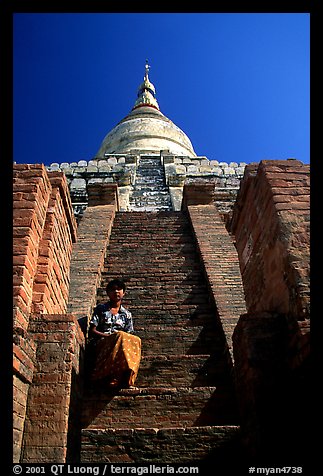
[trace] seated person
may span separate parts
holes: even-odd
[[[122,306],[121,302],[125,292],[125,286],[124,282],[118,279],[114,279],[107,284],[106,291],[109,301],[103,304],[99,304],[95,309],[90,324],[90,336],[97,338],[95,349],[95,361],[92,379],[96,381],[107,377],[110,387],[133,387],[137,376],[141,357],[141,339],[134,335],[132,315],[127,309]]]

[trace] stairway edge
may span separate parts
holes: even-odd
[[[83,428],[81,433],[92,432],[99,432],[103,433],[110,434],[129,432],[133,433],[138,431],[155,433],[156,434],[160,432],[168,432],[166,431],[182,433],[185,432],[189,433],[193,433],[199,430],[199,432],[224,429],[240,430],[241,426],[239,425],[207,425],[203,426],[201,425],[199,426],[182,427],[174,426],[165,427],[161,428],[151,427],[143,428],[145,427],[128,428],[122,427],[124,428]]]

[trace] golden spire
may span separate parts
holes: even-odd
[[[155,88],[153,84],[149,80],[148,74],[150,67],[148,60],[146,60],[144,82],[139,86],[138,93],[138,97],[133,108],[134,109],[145,106],[148,107],[152,107],[159,110],[159,106],[157,101],[155,97]]]

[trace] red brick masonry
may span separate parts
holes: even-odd
[[[76,224],[73,213],[67,182],[63,173],[57,172],[48,173],[42,164],[29,165],[28,164],[14,165],[13,180],[13,344],[14,398],[13,430],[14,436],[14,461],[19,462],[25,421],[29,386],[35,383],[35,375],[38,371],[39,359],[39,342],[48,335],[44,332],[43,337],[33,334],[33,312],[42,313],[43,318],[50,313],[61,314],[66,312],[69,292],[70,264],[73,243],[76,239]],[[41,421],[41,412],[37,417]],[[58,340],[57,347],[61,346]]]
[[[300,410],[307,398],[309,367],[309,251],[309,166],[295,160],[276,160],[247,165],[231,218],[220,216],[215,204],[215,184],[185,184],[183,196],[183,211],[189,218],[207,282],[208,298],[215,303],[217,316],[227,343],[227,356],[231,368],[233,363],[242,428],[246,447],[253,456],[284,449],[284,440],[292,442],[292,458],[301,456],[308,440],[307,413]],[[118,207],[118,190],[116,184],[94,184],[88,187],[89,204],[77,229],[65,176],[60,172],[47,172],[44,165],[14,165],[13,204],[13,280],[14,462],[63,462],[77,460],[79,411],[82,394],[82,365],[85,339],[77,319],[89,317],[96,302],[111,232]],[[99,455],[117,433],[130,453],[135,452],[140,459],[145,457],[133,443],[133,435],[140,434],[144,442],[150,438],[151,429],[130,428],[126,436],[119,430],[106,428],[97,434],[90,426],[83,436]],[[166,443],[172,445],[172,431],[167,428],[156,431],[156,449],[162,437],[167,437]],[[174,377],[187,378],[187,369],[192,359],[183,359]],[[189,440],[196,429],[176,428],[176,432]],[[201,436],[209,441],[215,429],[211,426],[201,430]],[[147,399],[141,390],[135,396],[139,404]],[[151,377],[144,361],[142,379]],[[165,361],[165,372],[174,364],[171,358]],[[179,261],[183,256],[179,246],[174,255]],[[197,389],[198,400],[192,392],[195,404],[202,401]],[[143,284],[135,279],[132,288]],[[168,265],[161,259],[156,262],[161,266]],[[131,248],[124,238],[125,251]],[[179,402],[187,395],[179,392]],[[157,405],[165,398],[162,392]],[[169,342],[165,333],[165,350]],[[167,405],[172,404],[165,394]],[[145,255],[145,266],[150,264]],[[121,398],[113,404],[123,403]]]

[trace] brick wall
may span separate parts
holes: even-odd
[[[68,298],[69,274],[70,257],[72,249],[72,243],[76,241],[76,223],[74,217],[66,179],[62,172],[53,172],[47,173],[43,165],[37,165],[20,164],[14,165],[13,228],[13,241],[14,313],[14,325],[27,329],[30,312],[65,312]]]
[[[19,462],[29,389],[33,381],[35,369],[37,365],[37,342],[30,328],[32,311],[38,310],[43,313],[61,313],[66,311],[68,295],[70,257],[73,243],[76,239],[76,223],[74,218],[66,180],[62,173],[47,173],[43,164],[14,164],[13,179],[13,334],[14,408],[13,421],[14,461]]]
[[[26,330],[28,326],[29,316],[32,306],[32,300],[34,280],[36,275],[40,242],[42,238],[51,191],[51,187],[48,175],[43,165],[28,165],[22,164],[14,166],[13,183],[13,295],[14,317],[14,326],[18,326]]]
[[[82,392],[81,375],[79,364],[81,360],[80,353],[84,347],[84,336],[76,319],[73,315],[65,314],[34,314],[31,320],[30,329],[37,344],[37,350],[36,363],[32,385],[29,390],[21,462],[47,463],[52,462],[66,462],[68,449],[70,453],[70,459],[73,460],[73,450],[77,452],[77,440],[71,437],[69,442],[69,435],[75,435],[78,422],[75,416],[75,410],[79,405]]]
[[[309,226],[310,201],[309,190],[309,166],[295,160],[276,161],[262,161],[257,170],[252,166],[247,166],[234,210],[230,231],[235,236],[245,290],[248,311],[273,311],[291,314],[302,320],[307,318],[309,313]]]
[[[245,292],[248,312],[241,316],[234,331],[233,338],[237,391],[245,443],[251,455],[263,458],[270,453],[271,461],[278,463],[292,458],[296,465],[304,465],[310,446],[310,418],[307,410],[299,411],[307,400],[310,389],[309,333],[309,166],[294,160],[278,161],[261,161],[259,166],[253,165],[247,166],[234,209],[232,221],[229,228],[235,237]]]
[[[49,176],[52,189],[48,205],[45,223],[42,238],[40,242],[37,266],[37,271],[34,282],[33,293],[33,302],[32,311],[36,313],[62,313],[66,312],[69,293],[69,286],[70,264],[72,249],[72,245],[76,240],[76,224],[73,213],[66,178],[61,172],[51,172]]]
[[[277,439],[276,448],[297,429],[292,417],[305,395],[309,349],[309,168],[296,161],[263,161],[257,166],[247,166],[228,231],[214,203],[214,187],[201,184],[185,184],[183,206],[189,215],[209,284],[210,298],[216,303],[219,319],[226,337],[231,358],[233,345],[239,399],[246,440],[257,449],[257,442],[271,444],[275,427],[281,436]],[[47,173],[43,165],[16,165],[14,171],[14,462],[58,462],[73,461],[78,451],[78,419],[82,386],[82,359],[84,340],[77,319],[90,316],[94,305],[115,213],[118,208],[117,187],[113,184],[99,184],[88,188],[89,205],[80,222],[76,244],[76,227],[65,178],[60,172]],[[306,412],[296,421],[305,429]],[[235,235],[236,247],[229,233]],[[247,308],[244,302],[243,279]],[[290,401],[294,404],[285,412]],[[285,432],[287,425],[293,430]]]

